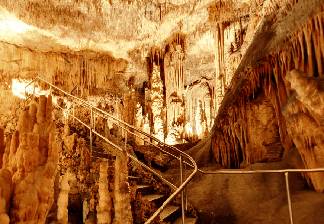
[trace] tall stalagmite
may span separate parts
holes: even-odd
[[[57,202],[57,208],[58,206],[57,213],[57,217],[58,223],[63,224],[69,223],[68,222],[68,211],[69,193],[71,188],[70,185],[70,181],[74,180],[75,182],[75,175],[69,171],[68,171],[61,177],[60,184],[60,191]]]
[[[125,154],[121,154],[121,155],[116,157],[115,163],[114,186],[114,202],[115,214],[113,223],[116,224],[132,224],[133,222],[130,201],[131,203],[130,194],[130,190],[128,181],[128,158]]]
[[[14,187],[12,194],[12,198],[10,206],[10,222],[15,223],[45,223],[47,215],[54,201],[54,180],[56,172],[58,159],[57,144],[55,137],[55,130],[52,115],[52,102],[50,97],[41,96],[37,105],[34,103],[30,104],[29,110],[22,111],[18,124],[17,130],[13,135],[11,139],[11,144],[7,146],[5,152],[3,160],[3,167],[12,172],[12,180]]]
[[[106,161],[101,161],[100,164],[99,188],[99,200],[97,208],[97,223],[100,224],[111,224],[112,222],[112,199],[109,191],[108,172],[108,162]],[[119,175],[116,172],[115,175]]]

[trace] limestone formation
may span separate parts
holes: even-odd
[[[155,139],[176,146],[183,151],[196,144],[189,152],[199,161],[199,166],[213,165],[212,169],[289,168],[324,168],[324,13],[324,0],[108,0],[79,0],[75,1],[45,0],[2,0],[0,4],[0,215],[0,223],[34,224],[39,223],[101,223],[128,224],[146,220],[171,192],[149,171],[144,175],[139,164],[129,160],[130,154],[153,168],[177,186],[179,164],[173,157],[180,157],[174,148],[164,146]],[[204,198],[206,205],[196,204],[200,222],[262,223],[266,220],[273,224],[272,213],[287,214],[288,209],[282,206],[282,176],[268,179],[266,174],[256,178],[238,176],[233,179],[221,176],[215,178],[201,174],[191,182],[202,180],[222,201]],[[324,193],[324,173],[303,173],[299,179],[300,185],[294,181],[299,174],[290,174],[293,205],[299,196],[294,191],[313,190]],[[271,215],[263,220],[254,219],[252,205],[248,201],[246,215],[241,205],[245,196],[255,202],[266,212],[268,204],[274,202],[277,206],[271,206]],[[136,191],[137,178],[128,178],[128,172],[132,175],[139,174],[141,182],[154,185],[151,190],[164,195],[157,199],[157,195],[142,197],[154,200],[141,204],[142,192]],[[248,196],[239,190],[240,184],[247,184],[254,179],[263,192],[255,199],[252,186]],[[210,220],[203,218],[213,216],[198,209],[210,205],[218,205],[217,215],[225,217]],[[177,195],[170,203],[179,205],[181,195]],[[126,152],[115,153],[116,146],[124,148]],[[276,188],[264,197],[268,186]],[[306,219],[300,219],[295,223],[313,223]],[[191,169],[185,164],[186,178]],[[194,182],[197,193],[202,186]],[[314,207],[321,207],[320,200],[315,203]],[[292,206],[298,210],[301,202]],[[148,134],[137,133],[136,128]],[[36,76],[53,84],[40,81]],[[121,120],[129,125],[122,124],[116,120]]]
[[[10,145],[7,145],[3,161],[3,167],[11,171],[12,175],[12,180],[14,187],[12,191],[12,197],[11,204],[5,206],[10,206],[10,222],[19,223],[45,223],[48,213],[53,203],[54,197],[54,180],[56,173],[58,156],[54,125],[52,118],[51,98],[46,98],[45,96],[41,96],[37,105],[31,104],[28,110],[22,112],[17,126],[17,130],[12,136]],[[7,176],[11,176],[9,173]]]
[[[3,159],[4,151],[5,151],[4,136],[4,131],[0,126],[0,168],[2,167]]]
[[[112,200],[109,189],[108,175],[108,162],[103,160],[100,164],[100,168],[99,187],[99,199],[97,207],[97,223],[104,224],[111,224],[112,222],[112,209],[113,211],[112,204]],[[115,173],[116,176],[119,173]]]
[[[312,78],[300,72],[293,70],[288,73],[286,78],[291,84],[291,88],[296,91],[296,95],[290,98],[284,112],[284,115],[287,122],[288,132],[297,148],[300,154],[306,168],[320,168],[324,166],[323,157],[324,159],[324,128],[323,119],[324,91],[320,89],[318,83]],[[308,173],[307,175],[315,189],[322,192],[324,191],[324,173]],[[302,89],[301,85],[305,86]]]
[[[131,208],[130,201],[131,203],[130,196],[130,190],[128,181],[128,169],[127,164],[128,160],[125,154],[116,157],[115,163],[114,188],[114,215],[115,213],[113,223],[116,224],[129,224],[133,223]]]
[[[57,219],[59,223],[63,224],[68,223],[68,207],[70,187],[70,181],[71,181],[75,180],[75,176],[69,171],[67,171],[62,178],[60,182],[60,191],[59,196],[57,202],[57,208],[58,206],[57,215]]]
[[[10,222],[9,211],[10,205],[10,201],[13,189],[12,182],[11,180],[12,176],[10,171],[6,169],[0,169],[0,223],[7,224],[11,223]]]

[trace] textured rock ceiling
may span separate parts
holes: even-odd
[[[143,56],[147,54],[150,47],[162,45],[174,32],[181,32],[188,35],[189,48],[187,53],[194,54],[206,51],[212,51],[213,36],[209,33],[213,20],[229,20],[234,16],[244,13],[248,13],[252,5],[261,1],[247,0],[225,1],[228,8],[225,13],[221,13],[217,10],[220,1],[209,0],[92,0],[0,0],[0,41],[6,42],[42,51],[60,51],[64,52],[72,50],[90,50],[102,52],[109,52],[115,57],[129,59],[129,52],[140,49]]]

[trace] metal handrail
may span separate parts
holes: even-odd
[[[314,168],[310,169],[281,169],[275,170],[271,169],[267,170],[236,170],[222,169],[215,171],[204,171],[200,169],[197,171],[205,175],[226,174],[253,174],[274,173],[279,173],[284,174],[285,178],[285,183],[287,198],[287,200],[289,215],[290,224],[294,224],[293,217],[292,205],[290,192],[289,183],[289,173],[297,173],[318,172],[324,172],[324,168]]]
[[[164,202],[157,210],[144,224],[150,224],[177,195],[181,192],[181,203],[182,223],[184,224],[184,196],[184,190],[187,185],[192,179],[198,170],[197,165],[195,161],[192,157],[173,146],[167,144],[161,141],[155,137],[146,133],[131,125],[115,117],[103,110],[93,106],[88,102],[73,95],[68,93],[52,84],[41,77],[37,77],[31,81],[28,86],[37,80],[49,85],[51,89],[54,89],[73,99],[77,102],[79,102],[79,105],[88,107],[91,111],[91,115],[90,126],[83,122],[79,119],[73,115],[71,116],[90,130],[90,145],[92,149],[92,133],[96,135],[117,149],[122,152],[124,151],[121,147],[115,144],[97,132],[93,128],[93,113],[100,115],[104,118],[110,119],[114,120],[116,125],[126,131],[125,143],[125,148],[127,142],[127,132],[135,136],[140,138],[146,142],[150,144],[155,146],[160,152],[165,153],[171,156],[176,159],[180,161],[180,185],[181,186],[177,187],[167,180],[160,174],[139,160],[134,156],[128,153],[126,149],[124,150],[129,158],[155,175],[160,179],[166,184],[174,190],[174,191]],[[183,181],[184,174],[183,171],[183,163],[188,164],[194,169],[187,178]],[[176,156],[170,152],[164,150],[160,145],[170,149],[178,154]],[[154,141],[159,144],[156,145],[146,139],[146,138]],[[143,137],[135,134],[135,131],[146,137],[147,138]],[[57,106],[61,109],[63,109],[58,104]],[[187,161],[184,160],[185,157]]]

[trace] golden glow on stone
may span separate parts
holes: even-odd
[[[10,33],[14,33],[19,34],[26,32],[29,30],[30,30],[30,26],[14,18],[5,18],[0,21],[0,33],[3,35]]]
[[[49,91],[47,90],[43,90],[33,84],[29,85],[26,89],[26,87],[31,80],[26,80],[12,79],[12,83],[11,87],[13,95],[14,95],[22,99],[26,99],[26,93],[29,94],[33,94],[31,93],[35,92],[35,96],[38,96],[43,95],[47,96],[49,95]]]

